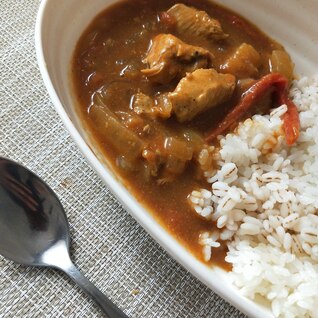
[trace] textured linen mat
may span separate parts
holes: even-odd
[[[34,27],[39,1],[29,0],[0,0],[0,155],[19,161],[38,174],[56,191],[65,209],[70,222],[72,241],[72,258],[84,274],[90,279],[131,317],[245,317],[241,313],[203,285],[166,254],[120,205],[86,162],[69,136],[55,111],[44,86],[37,65],[34,44]],[[102,317],[101,312],[68,278],[57,271],[48,269],[29,268],[9,262],[0,256],[0,317]]]

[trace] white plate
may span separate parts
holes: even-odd
[[[57,111],[71,135],[88,161],[128,211],[169,254],[205,284],[242,311],[252,317],[272,317],[268,308],[260,303],[253,302],[241,296],[237,289],[230,284],[227,278],[227,273],[217,268],[210,269],[197,260],[167,232],[156,221],[134,198],[118,180],[95,150],[96,154],[91,150],[94,146],[90,145],[89,137],[77,118],[72,97],[69,76],[70,61],[75,45],[81,34],[96,14],[108,5],[114,2],[114,0],[69,0],[65,1],[43,0],[40,6],[36,26],[36,49],[39,66],[46,86]],[[269,0],[265,1],[237,0],[217,0],[222,4],[233,9],[253,22],[273,38],[282,43],[295,61],[297,73],[301,75],[309,75],[317,73],[318,65],[317,49],[318,45],[318,21],[317,17],[318,7],[318,0],[291,0],[285,1]]]

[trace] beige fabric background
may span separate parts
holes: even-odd
[[[120,205],[88,165],[67,133],[55,111],[42,82],[37,65],[34,46],[34,27],[39,1],[31,0],[0,0],[0,155],[19,161],[44,178],[58,194],[66,210],[71,226],[73,260],[90,279],[131,317],[245,317],[235,309],[199,282],[167,255],[132,218]],[[46,269],[28,268],[14,264],[0,257],[0,317],[102,317],[100,312],[67,277],[54,270]],[[132,294],[133,289],[140,291],[136,296]]]

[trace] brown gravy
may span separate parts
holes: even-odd
[[[108,87],[108,94],[105,98],[108,107],[113,111],[127,113],[131,113],[130,103],[132,95],[139,90],[152,96],[159,92],[171,91],[175,88],[175,83],[168,85],[154,85],[148,81],[140,74],[139,70],[145,67],[142,61],[149,45],[150,40],[157,34],[166,32],[165,28],[158,22],[158,14],[170,8],[177,1],[169,0],[138,0],[130,1],[126,0],[117,3],[109,7],[95,18],[81,37],[75,49],[72,68],[72,81],[81,119],[94,138],[95,142],[106,157],[112,164],[117,174],[124,180],[124,184],[140,203],[146,206],[149,210],[166,229],[192,253],[202,261],[202,248],[197,241],[201,232],[211,230],[214,225],[209,221],[204,220],[194,212],[187,201],[188,194],[195,188],[207,187],[206,182],[197,176],[195,169],[191,165],[177,178],[173,182],[159,185],[155,179],[145,180],[144,175],[132,171],[120,169],[117,164],[118,154],[109,143],[99,123],[93,120],[89,113],[93,94],[102,87]],[[280,45],[270,39],[252,24],[233,12],[209,1],[203,0],[186,0],[182,3],[204,10],[212,17],[219,20],[225,32],[231,35],[226,41],[216,45],[204,39],[199,40],[186,35],[181,38],[184,42],[203,47],[209,50],[215,55],[214,66],[218,67],[242,42],[251,43],[261,56],[260,76],[268,73],[268,59],[273,49],[283,49]],[[210,110],[183,126],[172,118],[161,125],[173,133],[178,133],[184,126],[201,134],[215,125],[237,101],[238,96],[234,96],[222,109],[218,108]],[[229,270],[229,266],[224,260],[225,248],[213,251],[213,263]]]

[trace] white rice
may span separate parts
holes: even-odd
[[[218,230],[210,233],[202,233],[199,240],[203,247],[203,253],[206,260],[213,258],[212,248],[217,248],[221,241],[226,241],[230,249],[225,260],[233,265],[231,276],[233,282],[247,297],[254,298],[258,293],[271,301],[273,314],[277,317],[318,317],[315,306],[318,302],[318,76],[303,79],[294,82],[290,95],[299,109],[301,126],[300,137],[295,146],[288,147],[283,136],[281,116],[286,112],[287,108],[284,104],[266,116],[256,115],[242,123],[235,132],[220,137],[220,149],[216,151],[203,149],[200,163],[212,188],[196,190],[190,194],[189,200],[195,211],[203,217],[216,222]],[[217,164],[212,165],[212,155]]]

